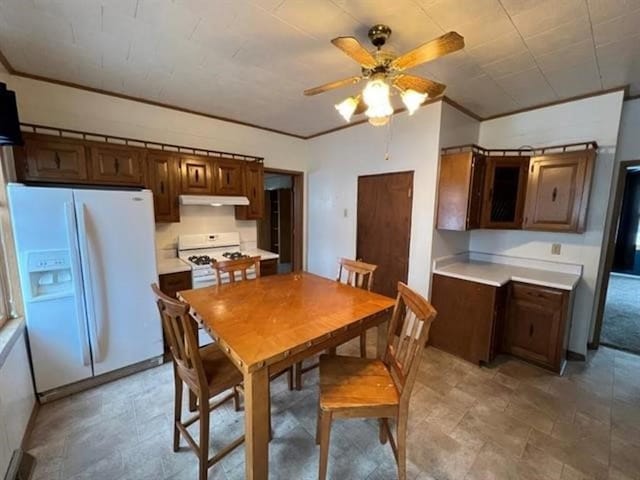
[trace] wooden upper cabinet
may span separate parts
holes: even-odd
[[[591,149],[582,151],[551,154],[532,158],[531,163],[527,191],[523,228],[531,230],[539,230],[582,233],[585,229],[587,209],[595,159],[595,151]]]
[[[264,214],[264,169],[262,163],[258,162],[245,162],[244,167],[245,193],[251,203],[247,206],[236,206],[235,213],[237,219],[246,220],[255,220],[262,219]]]
[[[52,137],[39,135],[38,139],[25,133],[25,143],[24,156],[17,148],[15,157],[18,181],[27,181],[61,183],[84,183],[88,181],[88,166],[85,146],[82,142],[71,139],[59,139]]]
[[[442,154],[440,161],[440,169],[438,187],[437,228],[445,230],[466,230],[479,228],[484,184],[485,164],[485,156],[475,152],[461,152],[463,153]]]
[[[181,194],[214,194],[214,184],[212,170],[211,159],[206,157],[188,156],[184,156],[180,158],[181,179]]]
[[[229,159],[213,159],[214,181],[214,193],[220,195],[245,195],[244,184],[244,179],[243,162]]]
[[[91,180],[96,183],[111,184],[119,184],[140,186],[144,184],[144,151],[140,149],[107,145],[91,146]]]
[[[481,217],[481,228],[508,229],[518,229],[522,228],[526,184],[530,156],[487,156],[486,161],[486,168]]]
[[[148,187],[153,191],[154,205],[154,209],[156,222],[180,222],[179,199],[179,161],[177,157],[163,152],[154,152],[150,151],[147,155],[147,171]]]

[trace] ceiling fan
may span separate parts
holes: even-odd
[[[382,49],[391,34],[391,29],[385,25],[379,24],[369,28],[368,37],[377,50],[370,52],[354,37],[337,37],[330,42],[361,65],[361,74],[305,90],[303,94],[310,96],[357,83],[364,79],[369,80],[361,94],[349,97],[335,106],[338,111],[348,123],[354,114],[365,113],[370,123],[377,126],[386,124],[394,110],[389,99],[392,92],[391,87],[399,91],[403,102],[412,115],[428,97],[434,98],[442,94],[447,86],[440,83],[421,77],[404,73],[408,69],[464,48],[464,38],[455,32],[449,32],[414,49],[399,56]]]

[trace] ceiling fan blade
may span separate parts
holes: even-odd
[[[308,89],[304,91],[304,95],[309,96],[316,95],[331,90],[345,86],[357,83],[361,80],[361,76],[353,76],[348,78],[332,82],[316,87]]]
[[[418,47],[398,57],[391,62],[391,67],[401,70],[407,69],[432,60],[464,48],[464,38],[456,32],[449,32],[437,38]]]
[[[437,82],[413,75],[402,74],[395,79],[394,85],[403,90],[411,89],[421,93],[426,93],[431,98],[437,97],[443,93],[446,88],[446,86]]]
[[[340,49],[353,59],[366,68],[372,68],[376,66],[376,61],[372,54],[364,48],[360,42],[354,37],[338,37],[331,40],[331,43]]]

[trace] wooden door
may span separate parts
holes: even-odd
[[[271,219],[271,200],[270,191],[264,189],[263,193],[264,211],[263,217],[257,221],[257,226],[258,248],[265,250],[270,251],[271,247],[271,232],[272,228]]]
[[[399,172],[386,174],[362,176],[358,177],[357,210],[357,234],[356,257],[365,262],[378,265],[374,280],[373,291],[395,298],[397,291],[397,281],[407,282],[408,272],[412,206],[413,172]]]
[[[529,157],[518,156],[514,157],[497,157],[488,156],[486,162],[486,168],[484,194],[484,200],[482,204],[481,223],[482,228],[513,229],[518,229],[522,227],[526,183],[529,163]]]
[[[263,218],[264,212],[264,169],[262,163],[258,162],[248,162],[244,165],[245,187],[245,194],[248,198],[250,203],[248,206],[236,206],[235,213],[237,219],[248,220],[255,220]]]
[[[143,151],[138,149],[123,147],[99,146],[93,146],[91,149],[91,179],[93,183],[136,185],[144,185]]]
[[[147,155],[148,181],[148,187],[152,190],[154,199],[154,209],[156,222],[180,222],[178,182],[179,182],[178,171],[178,159],[174,156],[161,152],[154,152],[150,151]]]
[[[526,208],[523,228],[533,230],[573,232],[583,232],[585,227],[588,201],[595,154],[593,150],[553,154],[531,158],[531,162],[526,199]]]
[[[484,185],[484,156],[474,152],[460,152],[462,153],[446,154],[441,156],[438,189],[437,228],[447,230],[468,230],[480,227],[480,220],[482,196]]]
[[[285,188],[277,190],[278,197],[279,213],[278,231],[279,259],[281,263],[291,263],[292,259],[292,223],[293,217],[292,190],[290,189]]]
[[[213,163],[214,177],[214,193],[218,195],[245,195],[244,182],[243,162],[227,159],[215,159]]]
[[[25,135],[25,157],[19,168],[17,168],[18,180],[23,181],[34,181],[67,183],[84,182],[88,181],[88,168],[85,147],[83,143],[70,140],[59,140],[42,138],[35,139]]]
[[[565,293],[558,290],[513,282],[510,286],[507,307],[503,348],[506,352],[554,369],[559,368],[560,358],[563,343],[565,318],[564,297]]]
[[[211,160],[206,157],[188,156],[184,156],[180,158],[181,178],[181,194],[213,194],[213,184]]]

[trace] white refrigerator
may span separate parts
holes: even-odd
[[[40,394],[162,355],[163,345],[160,319],[150,285],[157,280],[152,193],[147,190],[127,191],[37,187],[9,184],[8,194],[23,296],[28,337],[36,390]]]

